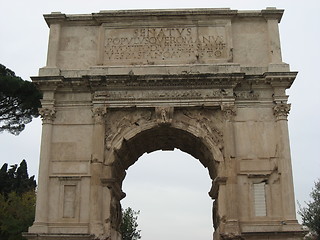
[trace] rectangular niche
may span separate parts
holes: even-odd
[[[263,182],[261,183],[259,183],[253,184],[253,188],[254,204],[254,208],[255,216],[260,217],[268,216],[267,215],[266,202],[265,183]]]
[[[76,221],[79,217],[79,206],[80,186],[80,182],[81,178],[75,177],[61,177],[60,180],[60,195],[59,214],[60,218],[70,221]]]
[[[74,185],[65,185],[64,188],[64,192],[63,211],[63,218],[75,218],[75,212],[76,194],[76,186]]]

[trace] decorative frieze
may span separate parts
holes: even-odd
[[[111,75],[103,75],[83,76],[83,81],[88,82],[93,90],[100,91],[106,87],[109,89],[121,89],[125,90],[129,88],[133,90],[142,88],[153,89],[161,87],[179,87],[183,89],[206,89],[209,87],[212,89],[222,89],[228,87],[235,86],[245,77],[244,73],[237,72],[231,73],[191,73],[183,71],[178,74],[147,74],[143,75],[139,74],[135,74],[132,70],[127,74]]]
[[[135,100],[141,100],[170,99],[193,99],[216,98],[221,98],[231,96],[232,92],[224,89],[197,89],[199,90],[193,89],[181,89],[177,90],[175,89],[169,90],[165,91],[153,90],[148,90],[143,92],[136,90],[125,90],[121,91],[117,90],[111,91],[113,90],[107,91],[98,91],[94,93],[94,99],[108,99],[109,101],[122,100],[128,100],[126,101]]]
[[[257,100],[260,96],[260,94],[256,92],[252,91],[237,91],[233,93],[235,94],[234,95],[237,100]]]

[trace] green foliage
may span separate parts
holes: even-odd
[[[315,186],[310,194],[312,200],[305,204],[308,206],[303,208],[300,207],[300,209],[298,213],[302,216],[303,225],[307,226],[311,231],[311,232],[316,234],[317,235],[317,239],[320,240],[320,179],[318,179],[318,182],[315,182]]]
[[[0,195],[0,240],[22,240],[26,239],[21,235],[22,232],[26,232],[29,226],[31,226],[34,220],[35,204],[35,191],[28,191],[30,192],[25,192],[20,195],[15,192],[10,192],[7,197],[1,194]]]
[[[120,231],[122,235],[122,239],[125,240],[136,240],[141,238],[140,232],[142,231],[137,229],[138,225],[137,221],[138,215],[141,212],[139,211],[135,211],[128,207],[127,209],[123,210],[122,211],[122,219],[120,229]]]
[[[40,100],[42,96],[40,92],[36,88],[32,82],[22,80],[19,76],[18,78],[13,71],[0,64],[0,132],[7,131],[15,135],[17,135],[24,130],[26,124],[32,121],[32,117],[38,117],[39,115],[38,108],[42,107],[41,106]]]
[[[16,192],[17,194],[21,194],[25,192],[32,191],[34,191],[36,186],[36,181],[34,180],[34,176],[33,176],[29,178],[27,170],[27,164],[25,160],[23,160],[18,167],[17,164],[13,165],[10,166],[10,169],[8,169],[8,164],[5,163],[1,168],[0,171],[0,192],[3,196],[7,197],[10,192]]]
[[[13,164],[8,170],[8,164],[3,165],[0,170],[0,240],[20,240],[24,239],[21,234],[22,232],[26,232],[29,226],[31,226],[34,220],[35,208],[35,202],[36,198],[35,191],[36,183],[33,176],[29,178],[27,171],[27,164],[24,159],[19,166]]]

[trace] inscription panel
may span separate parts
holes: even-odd
[[[105,28],[104,55],[104,65],[133,64],[147,64],[188,63],[202,63],[225,62],[229,61],[231,52],[227,37],[227,30],[225,25],[220,25],[216,26],[192,26],[170,27],[152,27],[130,28]]]

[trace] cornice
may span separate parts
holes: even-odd
[[[228,73],[222,74],[173,74],[135,75],[131,74],[117,75],[85,75],[81,77],[73,77],[75,78],[60,76],[48,76],[30,77],[33,81],[40,89],[50,87],[89,87],[93,89],[98,88],[108,88],[112,89],[121,88],[140,88],[138,89],[163,87],[164,88],[177,88],[181,87],[188,88],[206,88],[211,86],[220,87],[235,87],[240,81],[244,79],[245,73]]]
[[[267,72],[263,74],[264,79],[268,82],[274,87],[277,87],[290,88],[296,77],[298,73],[299,72]]]
[[[280,23],[283,15],[284,11],[283,9],[269,8],[268,7],[264,10],[261,10],[261,15],[266,19],[274,19],[278,20],[278,23]]]
[[[284,11],[283,9],[277,9],[272,7],[268,7],[268,8],[258,11],[251,10],[247,11],[239,10],[237,13],[237,17],[262,17],[266,19],[276,19],[279,24],[283,15]]]
[[[59,12],[54,12],[50,14],[44,14],[44,18],[48,25],[60,23],[76,25],[100,25],[101,23],[112,22],[120,18],[129,20],[132,19],[138,19],[157,18],[157,20],[161,19],[172,18],[180,19],[184,17],[191,18],[208,17],[222,19],[220,18],[231,19],[235,17],[245,18],[252,17],[262,17],[266,19],[277,19],[280,23],[284,10],[269,8],[263,10],[255,11],[252,10],[244,11],[233,10],[229,8],[191,8],[189,9],[151,9],[129,10],[103,10],[97,13],[85,14],[66,14]]]
[[[54,91],[59,87],[64,85],[64,77],[62,76],[44,76],[38,77],[39,76],[34,76],[32,77],[31,78],[33,83],[39,88],[43,91]]]
[[[245,75],[245,79],[246,83],[254,85],[270,85],[273,87],[277,87],[290,88],[296,77],[298,73],[299,72],[266,72],[262,74],[254,74],[256,75],[247,74]]]
[[[74,89],[89,89],[93,90],[114,89],[157,89],[160,87],[163,89],[175,89],[183,88],[190,89],[229,88],[234,88],[239,84],[271,85],[273,87],[290,88],[297,75],[297,72],[269,72],[259,75],[246,75],[245,73],[237,72],[235,73],[212,73],[170,74],[160,74],[138,75],[134,74],[104,75],[86,75],[78,77],[50,76],[31,77],[34,83],[42,90],[46,90],[55,89],[61,87],[68,87]]]
[[[31,77],[32,81],[40,90],[45,91],[50,91],[50,90],[54,91],[59,88],[62,87],[66,88],[67,87],[75,89],[76,88],[80,89],[87,88],[88,88],[89,84],[88,82],[81,78],[66,78],[63,76],[35,76]]]
[[[232,18],[237,15],[238,10],[232,10],[229,8],[203,8],[195,9],[189,8],[191,9],[152,9],[130,10],[121,10],[109,11],[111,10],[104,11],[104,10],[97,13],[92,13],[92,17],[99,23],[108,22],[112,19],[120,19],[118,18],[127,19],[138,19],[157,18],[157,20],[167,19],[170,18],[170,19],[199,18],[203,17],[210,18],[216,18],[220,19],[223,18],[225,19]]]

